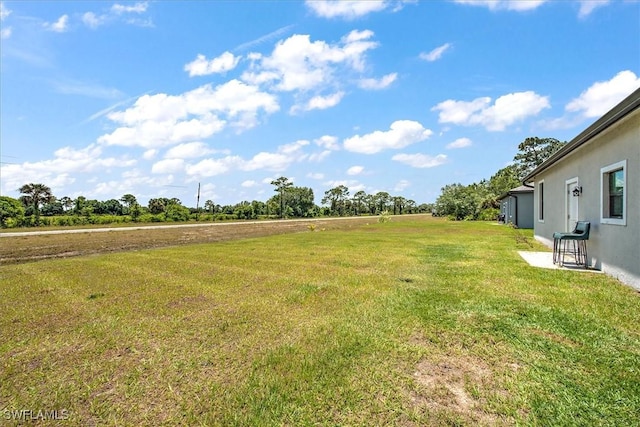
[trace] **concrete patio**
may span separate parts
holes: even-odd
[[[549,269],[569,270],[572,271],[586,272],[601,273],[601,271],[592,268],[586,269],[582,266],[575,265],[575,261],[571,262],[573,256],[567,255],[564,265],[562,266],[553,263],[553,252],[542,252],[518,251],[518,253],[530,266]]]

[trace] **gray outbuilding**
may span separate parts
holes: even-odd
[[[523,185],[512,189],[499,197],[498,201],[500,204],[500,214],[506,224],[510,223],[519,228],[529,229],[534,228],[534,207],[533,203],[534,197],[534,191],[533,187]]]

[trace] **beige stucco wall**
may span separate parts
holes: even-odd
[[[589,263],[593,267],[601,270],[640,290],[640,109],[635,111],[543,172],[535,178],[534,211],[534,232],[536,239],[552,247],[552,236],[555,231],[566,231],[566,181],[577,177],[584,193],[579,197],[578,220],[591,221],[591,231],[588,246]],[[626,191],[627,214],[626,225],[601,224],[601,168],[622,161],[627,160]],[[539,221],[539,210],[538,183],[544,179],[544,222]]]

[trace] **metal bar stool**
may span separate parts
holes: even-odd
[[[587,242],[589,238],[590,228],[590,222],[582,221],[578,221],[574,230],[569,233],[564,233],[558,232],[554,233],[553,260],[554,264],[565,265],[565,256],[568,252],[573,255],[577,266],[581,265],[588,269]]]

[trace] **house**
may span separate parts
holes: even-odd
[[[577,220],[591,222],[591,230],[588,242],[588,265],[640,290],[640,88],[630,95],[586,129],[525,177],[523,183],[534,186],[534,237],[551,248],[554,231],[572,231]]]
[[[500,204],[500,214],[505,223],[510,223],[519,228],[524,228],[529,229],[534,228],[534,207],[533,202],[534,198],[533,194],[534,190],[533,187],[523,185],[512,189],[499,197],[498,201]]]

